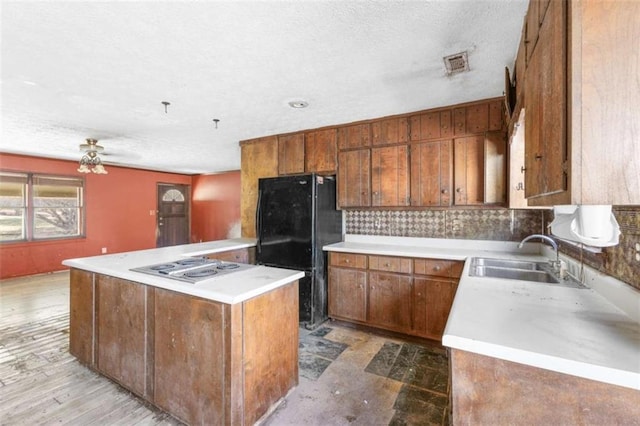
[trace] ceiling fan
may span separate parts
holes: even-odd
[[[80,161],[80,165],[77,171],[81,173],[85,173],[108,174],[102,163],[102,162],[98,154],[104,152],[104,147],[98,145],[97,139],[87,138],[85,143],[81,144],[79,147],[84,154]]]

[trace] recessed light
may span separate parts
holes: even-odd
[[[308,106],[308,102],[300,100],[296,100],[298,101],[292,101],[288,103],[290,107],[298,109],[305,108]]]

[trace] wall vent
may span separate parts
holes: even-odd
[[[466,51],[447,56],[443,58],[446,67],[447,75],[451,75],[457,73],[469,71],[469,67],[467,53]]]

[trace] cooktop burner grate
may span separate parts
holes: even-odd
[[[210,276],[217,274],[218,272],[216,269],[212,268],[202,268],[204,269],[200,269],[192,271],[188,271],[183,274],[184,277],[193,278],[198,278]]]
[[[216,259],[212,259],[204,257],[198,258],[185,258],[170,262],[130,269],[134,271],[187,282],[194,283],[223,275],[229,274],[256,267],[256,265],[228,262]]]

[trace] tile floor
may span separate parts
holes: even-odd
[[[440,346],[412,343],[353,329],[337,323],[328,322],[314,331],[300,330],[300,340],[299,367],[300,383],[270,416],[263,420],[261,424],[271,426],[292,425],[448,425],[449,380],[447,352]]]

